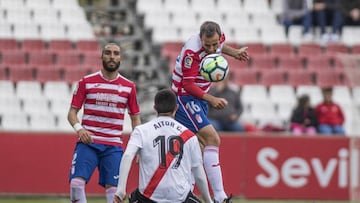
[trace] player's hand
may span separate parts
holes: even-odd
[[[222,98],[214,97],[214,99],[210,102],[212,106],[216,109],[222,109],[226,107],[228,103],[226,99]]]
[[[248,47],[243,47],[239,49],[238,49],[235,54],[235,58],[242,61],[248,61],[250,58],[247,51]]]
[[[93,141],[91,136],[92,134],[92,133],[84,129],[82,129],[77,132],[78,136],[82,143],[83,142],[85,144],[89,144],[93,142],[91,141]]]

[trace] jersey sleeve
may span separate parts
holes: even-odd
[[[81,109],[82,106],[84,102],[86,93],[85,84],[85,83],[84,79],[82,79],[78,82],[77,86],[74,91],[73,94],[71,105],[71,107],[78,108],[76,109]]]
[[[181,64],[182,64],[183,78],[186,79],[194,79],[194,81],[199,73],[199,69],[200,59],[198,55],[191,50],[185,50]]]
[[[136,87],[134,83],[131,88],[131,91],[129,95],[128,102],[128,109],[129,115],[135,115],[139,113],[140,112],[140,108],[137,100],[137,96]]]

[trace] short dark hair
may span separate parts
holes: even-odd
[[[217,33],[219,36],[220,37],[222,32],[220,26],[216,22],[210,21],[206,21],[201,25],[200,30],[200,36],[201,38],[204,34],[206,38],[207,37],[211,37],[215,34]]]
[[[169,89],[161,89],[163,90],[159,90],[155,96],[154,103],[154,107],[158,114],[159,113],[168,113],[173,112],[176,108],[176,97],[174,93]]]

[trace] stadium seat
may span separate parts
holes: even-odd
[[[74,8],[67,8],[59,9],[59,21],[60,23],[68,26],[75,25],[88,25],[88,24],[84,10],[80,7],[76,7]]]
[[[226,59],[228,63],[230,69],[239,69],[248,68],[248,63],[246,62],[241,61],[236,59],[232,57],[230,57],[226,55],[226,57],[224,54],[224,56]]]
[[[172,25],[171,26],[167,25],[168,26],[158,26],[153,29],[152,35],[152,39],[154,43],[159,45],[165,42],[178,42],[183,40],[180,32],[176,26]],[[186,36],[189,37],[191,36]]]
[[[11,65],[13,66],[9,66],[9,74],[8,79],[14,82],[25,81],[32,81],[35,79],[34,74],[35,76],[34,69],[29,65]]]
[[[352,99],[357,106],[360,107],[360,86],[357,86],[353,87],[351,91],[352,93]]]
[[[340,73],[332,70],[331,69],[327,70],[323,69],[324,70],[319,70],[314,72],[315,80],[315,84],[319,86],[320,87],[330,87],[338,85],[343,85],[342,81],[341,83],[341,78]]]
[[[23,0],[14,0],[10,1],[6,0],[2,0],[1,3],[1,7],[4,9],[12,9],[17,8],[22,9],[20,8],[25,8],[25,4]]]
[[[353,100],[351,92],[351,88],[350,88],[347,86],[342,85],[340,86],[336,85],[334,86],[333,87],[333,95],[332,97],[334,101],[342,105],[351,105],[353,104]]]
[[[270,11],[270,7],[268,1],[258,0],[243,0],[243,8],[246,12],[251,13],[269,13]]]
[[[33,114],[29,115],[29,130],[39,132],[52,132],[57,131],[55,116],[47,112],[48,113],[38,114]]]
[[[38,10],[43,10],[52,8],[51,7],[51,0],[40,0],[32,1],[28,0],[30,1],[25,1],[25,5],[26,7],[32,9],[35,13]]]
[[[87,54],[83,56],[82,66],[87,67],[92,70],[99,70],[102,66],[101,52],[97,51],[98,52],[91,53],[87,53]]]
[[[281,56],[288,57],[293,57],[295,56],[295,52],[293,46],[291,44],[287,43],[275,43],[277,44],[273,44],[270,46],[269,53],[270,54],[273,56],[277,58]]]
[[[52,102],[61,98],[61,99],[65,99],[69,100],[71,96],[69,84],[67,82],[63,81],[48,81],[44,82],[43,90],[43,94],[48,101]]]
[[[256,123],[259,128],[266,127],[264,126],[269,125],[282,126],[282,122],[279,118],[276,112],[275,105],[268,101],[265,101],[261,103],[251,103],[250,108],[252,110],[250,110],[252,119],[256,120]]]
[[[66,69],[68,68],[72,69],[72,67],[75,67],[81,65],[81,62],[80,53],[76,52],[59,52],[61,53],[57,53],[55,57],[55,65],[62,68]]]
[[[26,60],[26,53],[18,50],[11,51],[9,50],[5,52],[2,52],[2,61],[1,66],[8,67],[16,65],[24,65],[27,63]]]
[[[328,55],[323,55],[320,57],[317,55],[312,55],[314,56],[310,56],[305,59],[306,67],[307,70],[311,71],[315,71],[324,69],[326,70],[332,68],[331,65],[331,63],[332,57]]]
[[[288,104],[293,107],[294,107],[297,101],[297,100],[294,87],[290,85],[273,85],[269,87],[269,98],[271,102],[279,107],[280,106]]]
[[[345,45],[350,47],[357,44],[360,44],[360,38],[356,36],[360,36],[360,27],[356,26],[343,26],[342,30],[341,43],[342,41]]]
[[[302,35],[303,30],[303,26],[299,25],[291,25],[289,29],[287,38],[289,43],[293,45],[294,46],[298,46],[304,43],[303,34]]]
[[[34,97],[32,98],[24,98],[22,99],[23,107],[22,105],[23,113],[24,113],[28,115],[42,114],[46,114],[49,113],[49,105],[48,100],[44,99],[44,97]]]
[[[10,23],[4,22],[0,22],[0,39],[2,39],[13,38],[14,36],[13,37],[12,24]],[[1,9],[0,11],[1,12]],[[1,13],[0,14],[1,16]]]
[[[68,39],[68,37],[66,33],[66,29],[65,25],[58,23],[56,24],[41,24],[40,29],[41,30],[40,35],[41,39],[45,40],[46,41],[56,40],[63,39]]]
[[[89,70],[80,66],[72,66],[72,68],[70,69],[65,69],[64,72],[64,81],[70,84],[72,84],[74,82],[78,81],[82,78],[88,74],[89,74]]]
[[[19,49],[18,43],[16,39],[12,38],[0,38],[0,50],[1,52],[8,51],[15,51]]]
[[[138,0],[136,3],[136,8],[137,12],[143,14],[148,12],[159,11],[164,9],[164,4],[163,6],[162,0],[155,0],[151,1],[145,0]],[[168,0],[167,0],[163,3],[165,4],[170,1]],[[186,1],[173,1],[176,2],[188,2]],[[172,0],[171,2],[173,2]],[[170,3],[169,5],[171,5]],[[175,6],[174,8],[176,8]],[[179,8],[181,8],[180,6]]]
[[[41,39],[24,39],[21,44],[21,50],[28,53],[33,52],[45,51],[47,49],[45,41],[44,41]]]
[[[21,101],[19,98],[15,97],[1,97],[0,102],[0,117],[5,114],[14,113],[22,113],[21,102]]]
[[[173,55],[178,55],[180,52],[182,48],[183,44],[183,42],[165,42],[162,44],[161,51],[161,56],[166,57],[164,58],[169,58]]]
[[[44,83],[48,81],[61,81],[62,79],[62,74],[61,69],[52,67],[54,68],[35,68],[35,75],[36,80],[40,82],[40,83]],[[58,93],[57,91],[54,92]]]
[[[11,5],[14,7],[8,8],[6,10],[6,22],[10,23],[11,24],[28,24],[32,23],[32,11],[29,9],[23,6],[20,6],[18,7],[14,5]],[[2,3],[1,6],[3,6],[4,1],[0,2]],[[9,2],[13,2],[15,1],[11,1]]]
[[[14,81],[8,80],[0,80],[0,97],[1,99],[8,98],[14,98],[16,96],[15,93],[15,86],[13,82]]]
[[[16,87],[16,96],[21,99],[23,100],[28,99],[38,98],[42,98],[43,96],[42,90],[41,83],[37,81],[28,81],[20,80],[22,81],[18,81]]]
[[[75,49],[80,52],[82,53],[89,52],[94,52],[99,54],[101,51],[101,49],[99,41],[95,39],[94,40],[90,40],[80,39],[79,40],[75,42]]]
[[[54,65],[54,63],[55,57],[53,53],[48,51],[42,51],[40,52],[29,52],[28,57],[28,64],[32,66],[32,67],[43,66],[47,66]]]
[[[298,69],[304,69],[304,67],[303,60],[299,57],[295,56],[279,55],[278,58],[278,63],[277,65],[279,69],[286,70],[293,69],[291,70]]]
[[[26,23],[21,22],[14,24],[13,36],[18,40],[33,39],[40,39],[40,33],[38,25],[34,23]]]
[[[309,96],[310,98],[310,102],[312,106],[316,106],[318,104],[323,101],[323,99],[322,92],[320,87],[315,85],[299,85],[296,89],[296,93],[297,97],[302,96],[300,95],[305,95],[305,94]]]
[[[7,72],[8,69],[5,67],[0,66],[0,80],[7,80],[8,78],[7,74],[8,70]]]
[[[241,1],[237,0],[217,0],[217,3],[216,10],[221,13],[225,15],[225,16],[230,13],[246,13],[244,12],[242,6]],[[238,22],[242,20],[242,18],[237,18],[232,20],[239,20]],[[228,20],[231,18],[225,18]]]
[[[248,42],[241,45],[243,47],[248,47],[248,49],[247,50],[252,57],[256,57],[256,55],[263,55],[267,54],[267,49],[265,45],[263,43],[259,42],[255,43],[250,43]]]
[[[350,52],[349,48],[345,45],[341,43],[330,43],[326,45],[325,52],[327,54],[335,55],[341,53],[350,53]]]
[[[2,115],[2,117],[1,128],[6,131],[17,131],[24,132],[29,130],[29,124],[27,114],[26,116],[23,112],[15,113],[17,112],[13,112],[11,113],[10,113]]]
[[[322,46],[316,43],[303,43],[298,46],[298,56],[303,59],[305,59],[312,56],[321,56],[323,53]]]
[[[258,72],[260,72],[260,84],[269,87],[273,85],[281,85],[286,84],[285,73],[286,72],[285,70],[271,69],[262,69]]]
[[[249,105],[253,103],[262,103],[266,101],[268,101],[268,93],[266,87],[266,86],[258,84],[257,85],[253,85],[249,84],[251,85],[243,85],[241,89],[241,98],[242,102],[244,105],[245,106]]]
[[[287,38],[285,34],[283,26],[279,25],[275,25],[277,26],[266,26],[260,27],[261,36],[261,40],[264,44],[269,45],[280,43],[287,43]],[[269,34],[270,33],[272,34]]]
[[[352,53],[355,54],[360,54],[360,41],[359,44],[356,44],[352,46]]]
[[[69,123],[67,119],[67,115],[56,115],[56,125],[57,131],[64,132],[73,132],[73,128],[72,127]],[[68,108],[68,107],[69,106],[65,107]]]
[[[303,85],[312,85],[314,84],[313,79],[313,73],[309,71],[301,69],[293,69],[295,70],[288,69],[287,72],[287,84],[292,86],[295,87]]]
[[[207,10],[209,8],[203,6],[199,7],[193,7],[193,8],[195,12],[199,12],[198,15],[198,25],[201,25],[203,22],[208,21],[212,21],[217,22],[221,24],[224,20],[223,14],[219,12],[211,13],[204,11],[200,11],[202,10],[198,8],[206,9]],[[225,27],[221,25],[220,25],[222,29]],[[208,2],[212,2],[214,1],[210,1],[206,0]]]
[[[243,69],[234,69],[230,68],[230,74],[234,75],[233,76],[231,80],[234,84],[239,85],[237,86],[252,85],[259,84],[259,80],[258,71],[257,71],[253,69],[241,68]]]
[[[74,49],[72,41],[71,41],[68,39],[58,39],[56,40],[52,40],[48,42],[48,47],[49,51],[56,53],[63,52],[73,51],[76,49]]]
[[[80,7],[79,2],[76,0],[67,0],[57,1],[55,0],[54,2],[53,0],[51,5],[53,8],[61,10],[62,9],[73,9],[73,8],[75,9]]]
[[[59,19],[58,11],[57,10],[52,8],[53,7],[49,7],[47,8],[38,8],[33,10],[33,22],[40,25],[45,24],[57,24],[61,23]],[[36,1],[27,1],[30,2],[38,2]],[[49,0],[45,0],[47,1]]]
[[[250,24],[248,25],[241,25],[234,27],[234,34],[236,37],[236,42],[240,44],[253,43],[262,43],[261,36],[261,34],[258,28],[257,27]]]
[[[275,58],[273,56],[269,55],[259,55],[250,59],[251,68],[260,69],[274,69],[276,67],[275,64]]]
[[[256,13],[251,13],[251,23],[256,26],[262,26],[277,27],[278,23],[275,14],[271,12],[265,13],[260,13],[254,12]]]

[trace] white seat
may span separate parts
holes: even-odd
[[[306,94],[310,97],[310,102],[312,106],[316,106],[318,104],[323,101],[322,91],[320,87],[319,86],[307,85],[299,85],[296,89],[296,94],[298,98],[300,96]]]
[[[238,27],[249,27],[253,26],[250,22],[250,16],[247,12],[243,11],[241,12],[237,11],[239,12],[229,12],[225,13],[224,18],[225,19],[223,24],[222,25],[222,26],[226,25],[227,26],[232,26],[234,29]]]
[[[224,18],[222,13],[217,12],[213,13],[209,13],[204,12],[200,13],[199,14],[198,24],[200,25],[204,22],[207,21],[213,21],[217,23],[221,26],[224,22]]]
[[[51,5],[53,8],[60,9],[78,8],[80,8],[80,6],[78,0],[60,0],[62,1],[57,0],[53,0]]]
[[[10,131],[27,131],[29,128],[28,118],[27,115],[21,112],[20,113],[12,112],[13,113],[3,114],[2,117],[1,127],[3,130]]]
[[[17,23],[15,24],[14,25],[14,30],[13,35],[16,39],[20,40],[29,39],[41,39],[38,25],[33,23]]]
[[[4,114],[15,113],[22,113],[21,102],[21,100],[19,98],[13,97],[12,98],[8,97],[0,97],[0,115]]]
[[[16,96],[21,99],[43,98],[41,83],[37,81],[18,81],[16,87]]]
[[[242,8],[241,0],[217,0],[217,4],[216,8],[217,12],[219,12],[223,14],[232,13],[243,13],[244,11],[243,6]],[[239,20],[241,19],[236,19]]]
[[[189,3],[189,1],[185,0],[180,0],[182,1],[176,0],[165,0],[163,5],[163,9],[166,11],[173,13],[174,12],[185,13],[183,12],[190,13],[191,7]],[[183,16],[185,17],[187,14]],[[146,1],[148,0],[144,0]]]
[[[41,38],[47,41],[58,39],[67,39],[67,36],[65,31],[65,27],[63,24],[57,23],[59,24],[55,24],[51,23],[53,24],[42,24],[40,28],[41,30],[40,34]]]
[[[255,13],[251,14],[251,21],[254,26],[262,27],[263,26],[275,26],[279,25],[277,21],[276,16],[274,13],[268,12],[270,13]]]
[[[360,86],[356,86],[352,88],[352,96],[353,100],[356,105],[360,106]]]
[[[71,104],[71,98],[58,98],[50,101],[50,112],[55,115],[67,115],[69,109]]]
[[[296,46],[300,45],[303,41],[303,37],[302,33],[303,29],[303,26],[293,25],[289,27],[288,39],[289,43],[293,44],[292,45]]]
[[[166,42],[177,42],[182,40],[180,32],[177,28],[177,27],[169,25],[165,25],[167,26],[156,27],[153,29],[152,38],[155,44],[160,44]]]
[[[276,125],[277,126],[281,126],[283,125],[282,121],[277,115],[274,104],[270,102],[262,102],[260,103],[252,103],[250,107],[251,109],[251,117],[256,120],[257,126],[261,128],[268,124]]]
[[[59,10],[59,19],[62,24],[69,25],[76,24],[74,25],[84,24],[88,24],[85,13],[83,9],[79,7],[75,7],[77,8],[70,8]]]
[[[35,11],[39,9],[50,9],[51,5],[51,0],[27,0],[25,4],[26,7],[34,10]]]
[[[144,23],[146,27],[151,28],[163,25],[169,25],[170,23],[170,16],[169,12],[162,12],[156,11],[154,12],[149,12],[145,13],[144,18]]]
[[[184,42],[188,40],[191,36],[197,33],[199,33],[199,27],[197,26],[193,26],[195,27],[185,27],[187,28],[182,27],[180,31],[180,41]]]
[[[9,23],[14,24],[21,23],[19,24],[24,24],[31,23],[32,21],[32,19],[31,10],[24,7],[20,8],[19,7],[15,7],[7,10],[6,21]]]
[[[67,83],[64,81],[47,81],[44,83],[43,92],[44,96],[49,100],[51,101],[56,100],[60,98],[65,98],[67,99],[71,97],[70,89],[68,83]]]
[[[241,100],[242,102],[245,106],[248,105],[255,103],[263,103],[269,101],[269,99],[267,91],[266,86],[260,85],[243,85],[242,89],[241,90]]]
[[[241,25],[234,27],[234,32],[235,38],[237,43],[241,44],[252,43],[256,43],[261,42],[261,35],[257,27],[250,25]]]
[[[284,29],[284,27],[280,25],[275,25],[273,26],[264,26],[260,27],[261,35],[261,39],[264,44],[269,45],[279,43],[287,43],[287,38]],[[269,34],[270,33],[272,34]]]
[[[58,114],[60,115],[56,115],[56,127],[58,131],[65,132],[74,132],[74,131],[72,127],[68,121],[67,116],[67,114]]]
[[[289,122],[291,117],[292,112],[295,107],[296,106],[289,103],[283,103],[282,105],[278,105],[276,109],[277,109],[277,114],[281,120],[285,121]]]
[[[88,39],[93,40],[95,39],[95,35],[93,29],[91,25],[87,23],[88,24],[73,24],[67,25],[67,38],[68,38],[73,41],[77,41],[81,39]]]
[[[1,99],[6,98],[14,98],[16,97],[15,92],[15,87],[13,82],[9,80],[0,80],[0,97]]]
[[[60,22],[59,19],[58,11],[50,7],[45,9],[46,8],[37,9],[33,11],[33,19],[34,23],[41,24],[39,25],[45,24],[49,24],[53,23],[56,24]]]
[[[29,117],[29,130],[34,131],[41,131],[39,132],[48,131],[46,132],[52,131],[56,131],[57,129],[54,115],[47,113],[43,113],[45,114],[31,114]]]
[[[150,12],[157,11],[159,12],[163,11],[163,7],[162,0],[154,0],[150,1],[146,0],[137,0],[136,3],[136,8],[139,13],[147,14],[145,13]]]
[[[26,7],[25,6],[25,4],[24,0],[1,0],[0,2],[1,8],[6,9],[22,8]]]
[[[0,38],[13,38],[12,24],[5,22],[0,22]]]
[[[270,7],[268,3],[268,1],[260,0],[243,0],[243,7],[246,12],[253,13],[266,13],[270,12]]]
[[[341,104],[347,105],[351,105],[353,103],[352,98],[351,92],[349,88],[350,87],[344,86],[334,86],[333,89],[333,100],[338,103]]]
[[[190,5],[191,9],[195,12],[196,12],[200,13],[198,14],[209,13],[209,11],[216,11],[217,9],[217,7],[215,3],[215,0],[192,0],[190,1]],[[216,14],[212,12],[210,12],[213,14]]]
[[[348,46],[352,46],[356,44],[360,44],[360,40],[358,36],[360,36],[360,27],[352,26],[344,26],[342,29],[342,33],[341,40],[344,44]]]
[[[285,0],[271,0],[270,8],[273,13],[277,15],[281,14],[283,11],[283,1]]]
[[[23,100],[23,112],[29,115],[41,114],[45,114],[49,112],[49,104],[47,100],[43,98],[29,98]]]
[[[171,21],[171,25],[178,27],[181,29],[194,28],[199,32],[200,28],[200,24],[198,20],[198,16],[196,13],[192,12],[190,12],[185,15],[183,13],[177,12],[173,12],[172,15]]]
[[[289,85],[273,85],[269,87],[269,97],[270,101],[279,106],[283,105],[284,104],[290,104],[290,106],[294,106],[296,103],[297,98],[296,97],[295,91],[293,87]]]

